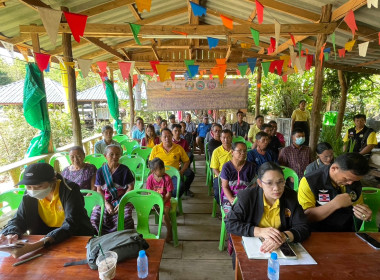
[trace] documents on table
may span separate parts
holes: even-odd
[[[300,243],[290,243],[290,245],[296,254],[298,259],[286,259],[282,252],[279,249],[275,251],[278,256],[280,265],[305,265],[318,264],[312,257],[305,249]],[[246,252],[249,259],[270,259],[270,253],[262,253],[260,250],[262,243],[260,239],[256,237],[244,237],[243,235],[242,240],[243,246]]]

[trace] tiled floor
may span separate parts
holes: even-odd
[[[189,279],[193,280],[208,279],[226,280],[234,279],[234,273],[232,269],[231,258],[226,251],[220,252],[218,249],[221,220],[211,217],[212,203],[212,197],[207,195],[207,189],[205,185],[205,164],[204,157],[196,156],[196,177],[190,189],[195,193],[194,198],[188,199],[183,201],[183,207],[184,215],[178,217],[177,221],[178,225],[178,233],[180,244],[176,249],[170,244],[166,243],[160,269],[160,280],[167,280],[172,279],[184,280]],[[165,225],[163,226],[162,235],[164,237],[166,233]]]

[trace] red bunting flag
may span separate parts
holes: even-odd
[[[313,62],[313,55],[307,55],[306,57],[305,70],[310,70]]]
[[[134,87],[138,82],[138,75],[136,74],[134,75],[133,76],[133,86],[131,87]]]
[[[175,79],[175,75],[176,73],[172,71],[170,74],[171,75],[171,79],[174,83]]]
[[[157,74],[158,74],[158,71],[157,70],[156,65],[160,63],[160,61],[150,61],[151,66],[154,73]]]
[[[296,47],[296,42],[294,37],[290,32],[289,34],[290,36],[294,47],[295,45]]]
[[[267,53],[268,55],[273,53],[274,51],[273,47],[270,45],[267,49]]]
[[[282,74],[282,70],[284,62],[284,60],[274,60],[276,61],[272,61],[270,65],[269,70],[272,73],[274,73],[274,70],[277,69],[277,74],[280,75]]]
[[[74,38],[79,44],[80,40],[80,36],[82,36],[83,37],[85,29],[88,16],[84,15],[67,12],[64,12],[65,16],[66,19],[71,31]]]
[[[263,15],[264,7],[259,1],[255,0],[256,6],[256,11],[258,19],[258,23],[261,24],[262,24],[263,20]]]
[[[227,28],[232,30],[233,28],[233,20],[223,15],[220,15],[221,18],[224,26],[227,27]]]
[[[98,63],[97,61],[98,68],[99,66],[100,73],[105,73],[107,77],[107,62],[105,61],[99,61]]]
[[[237,75],[241,75],[239,70],[237,68],[236,71]]]
[[[351,30],[353,34],[354,35],[355,35],[355,31],[359,30],[358,29],[356,23],[354,14],[353,10],[350,10],[346,15],[344,19],[344,20],[348,26]]]
[[[288,75],[287,77],[287,75],[283,75],[282,78],[283,82],[287,82]]]
[[[35,52],[34,54],[35,56],[35,60],[41,72],[42,72],[46,69],[47,69],[49,62],[51,56],[48,54],[44,54]]]
[[[270,44],[274,52],[276,49],[276,39],[272,37],[270,37]]]
[[[119,68],[120,69],[123,80],[125,81],[127,80],[130,73],[131,67],[131,63],[129,62],[118,62]]]
[[[346,50],[344,49],[346,48],[341,48],[343,49],[338,49],[339,57],[345,57]]]

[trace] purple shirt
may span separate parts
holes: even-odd
[[[70,166],[65,168],[62,172],[62,176],[66,179],[75,183],[79,185],[80,189],[86,189],[91,190],[91,180],[96,173],[97,169],[93,164],[85,163],[84,167],[82,169],[78,170],[70,170]]]

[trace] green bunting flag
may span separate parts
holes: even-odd
[[[259,31],[256,30],[252,28],[250,28],[252,35],[254,41],[256,46],[259,46]]]
[[[335,33],[334,31],[331,35],[331,38],[333,46],[335,58],[336,61],[336,50],[335,37]]]
[[[329,53],[328,52],[324,52],[324,61],[328,61],[329,57]]]
[[[194,60],[184,60],[184,62],[189,73],[190,73],[189,66],[190,65],[194,65]]]
[[[129,24],[131,29],[135,40],[138,45],[141,45],[141,42],[139,40],[138,35],[140,31],[141,26],[136,24],[130,23]]]
[[[266,61],[268,62],[263,62],[261,63],[262,67],[265,77],[267,77],[269,70],[269,66],[270,68],[271,61]]]
[[[298,47],[299,53],[301,53],[302,47],[302,43],[300,42],[298,42]]]
[[[247,71],[248,65],[247,63],[240,63],[239,65],[238,63],[238,68],[240,72],[240,74],[242,77],[245,76]]]

